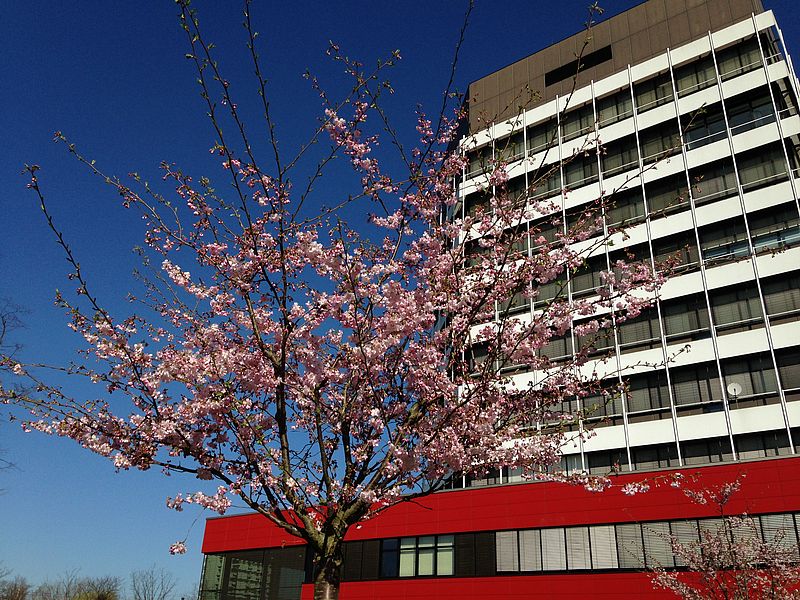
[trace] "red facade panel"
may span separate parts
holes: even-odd
[[[675,599],[674,593],[654,589],[648,575],[644,573],[615,573],[609,574],[516,576],[486,578],[428,579],[343,583],[340,592],[342,600],[463,600],[467,598],[486,600],[548,600],[555,598],[562,600],[584,600],[588,598],[602,600],[640,599],[649,600],[660,600]],[[303,585],[301,600],[313,600],[313,585]]]
[[[553,483],[522,484],[443,492],[412,502],[399,504],[352,530],[346,539],[353,540],[478,531],[488,531],[623,522],[666,520],[716,515],[715,507],[698,505],[687,499],[683,492],[664,483],[643,494],[627,497],[620,488],[627,483],[660,477],[671,472],[660,472],[654,475],[638,474],[614,476],[612,488],[602,493],[592,493],[578,486]],[[709,488],[734,480],[740,475],[745,475],[741,489],[728,504],[728,513],[770,513],[800,511],[800,457],[679,470],[693,489]],[[203,545],[203,553],[295,545],[301,542],[256,513],[207,520]],[[436,580],[435,585],[451,585],[443,583],[452,580]],[[539,583],[543,576],[533,578]],[[374,582],[378,587],[385,582]]]

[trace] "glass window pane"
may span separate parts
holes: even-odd
[[[669,568],[673,566],[672,546],[669,526],[669,522],[657,522],[653,523],[644,523],[643,528],[645,557],[648,568],[652,569],[665,568]]]
[[[686,564],[682,557],[685,555],[690,556],[694,554],[699,543],[699,532],[697,522],[693,520],[691,521],[678,521],[670,523],[671,535],[679,552],[675,554],[674,561],[676,566],[685,566]]]
[[[517,543],[517,531],[505,531],[496,533],[496,550],[497,572],[515,571],[519,571],[519,557]]]
[[[416,538],[402,538],[400,544],[400,557],[399,576],[404,577],[415,576],[416,543]]]
[[[572,527],[566,529],[567,557],[567,562],[569,570],[591,569],[589,541],[589,527]]]
[[[619,564],[620,568],[644,568],[645,564],[644,559],[644,551],[641,530],[641,526],[637,523],[616,525],[616,533],[618,548]]]
[[[434,563],[435,549],[432,547],[426,547],[424,548],[420,547],[418,551],[418,570],[417,575],[423,576],[428,575],[434,575]],[[402,562],[401,567],[402,569]]]
[[[259,600],[261,593],[261,582],[263,570],[264,555],[263,551],[256,551],[229,555],[230,564],[227,587],[227,597],[232,600]]]
[[[542,571],[541,541],[541,534],[539,530],[526,530],[519,532],[520,560],[520,570],[525,571]]]
[[[541,529],[542,556],[543,570],[566,570],[566,558],[564,528]]]
[[[437,550],[436,567],[437,575],[453,575],[454,571],[454,535],[447,535],[445,536],[438,536],[437,541]]]
[[[606,526],[594,526],[589,528],[591,544],[591,557],[593,569],[613,569],[618,568],[616,535],[614,525]]]
[[[201,591],[201,600],[212,600],[218,598],[222,583],[222,578],[225,556],[210,554],[205,556],[204,562]]]

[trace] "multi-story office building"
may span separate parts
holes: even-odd
[[[591,342],[592,367],[608,372],[607,387],[625,391],[581,400],[575,429],[593,428],[593,435],[564,447],[563,469],[602,473],[618,467],[623,482],[641,479],[640,472],[727,463],[700,469],[709,485],[747,471],[749,477],[729,508],[754,514],[767,539],[779,532],[788,545],[797,542],[800,502],[800,416],[800,123],[797,80],[774,18],[757,0],[649,1],[594,26],[587,47],[580,33],[470,85],[469,128],[460,145],[470,160],[460,183],[455,217],[487,208],[486,165],[508,163],[509,189],[529,201],[550,200],[556,211],[528,221],[522,251],[534,252],[543,241],[553,244],[589,211],[600,211],[599,236],[624,225],[611,244],[594,244],[584,267],[542,288],[533,300],[522,293],[497,308],[497,316],[533,314],[557,292],[576,298],[592,296],[618,258],[649,261],[657,270],[668,264],[670,276],[650,309]],[[670,534],[690,539],[711,522],[713,508],[694,505],[671,487],[630,499],[618,493],[591,497],[583,490],[551,484],[525,484],[517,473],[506,469],[478,478],[454,478],[453,489],[423,500],[430,510],[403,504],[367,523],[348,538],[343,592],[349,598],[403,598],[430,595],[443,598],[660,597],[641,570],[648,567],[681,567],[669,548]],[[203,595],[253,596],[253,573],[262,570],[257,592],[272,598],[311,597],[304,551],[258,516],[242,516],[208,521]],[[585,341],[568,333],[541,350],[554,362],[567,361]],[[513,378],[536,383],[537,373],[515,364]]]

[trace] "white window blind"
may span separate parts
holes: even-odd
[[[597,569],[613,569],[619,567],[617,555],[617,543],[615,529],[613,525],[606,526],[594,526],[589,528],[591,545],[591,552],[592,568]]]
[[[566,559],[564,529],[562,528],[541,529],[542,555],[543,570],[566,570]]]
[[[519,556],[517,544],[517,531],[496,532],[496,550],[497,572],[519,571]]]
[[[570,570],[590,569],[591,565],[589,541],[589,531],[588,527],[573,527],[566,529],[567,557],[567,565]]]
[[[643,525],[644,545],[646,563],[648,568],[668,568],[673,566],[673,557],[670,530],[668,522],[651,522]]]
[[[620,568],[644,568],[644,551],[641,532],[641,526],[635,523],[633,524],[624,524],[616,526],[616,533],[619,551],[619,564]]]
[[[520,570],[523,571],[542,571],[541,533],[539,530],[526,530],[519,532]]]

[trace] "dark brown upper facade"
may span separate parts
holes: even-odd
[[[474,132],[484,128],[490,123],[510,118],[537,104],[569,93],[573,86],[573,79],[578,70],[577,55],[582,52],[581,69],[577,77],[577,88],[595,81],[662,53],[668,48],[674,48],[749,17],[753,13],[763,12],[762,0],[648,0],[629,10],[594,25],[589,34],[583,31],[546,48],[470,84],[468,88],[470,129]]]

